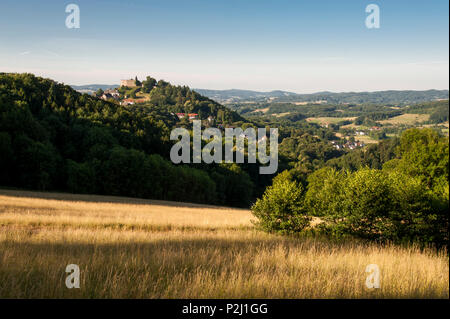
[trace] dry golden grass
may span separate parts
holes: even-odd
[[[256,109],[253,111],[249,113],[255,113],[259,112],[266,113],[269,109],[269,107],[264,108]]]
[[[413,125],[418,124],[424,122],[428,120],[430,116],[430,114],[403,114],[398,116],[390,118],[390,119],[380,121],[378,122],[382,124],[403,125],[401,124],[408,125]]]
[[[366,144],[375,144],[379,142],[378,140],[374,139],[367,135],[357,135],[359,136],[355,136],[355,139]]]
[[[317,123],[321,125],[336,124],[345,120],[353,121],[357,118],[355,117],[309,117],[311,118],[306,118],[306,121],[309,122]]]
[[[250,211],[209,206],[113,197],[44,193],[0,190],[0,298],[111,298],[376,298],[449,298],[449,261],[445,252],[422,251],[415,247],[383,246],[358,242],[334,243],[323,239],[305,238],[289,238],[266,234],[253,229],[251,221],[252,217]],[[79,265],[81,270],[81,289],[67,289],[65,285],[65,266],[72,263]],[[369,289],[365,287],[366,276],[365,269],[368,264],[377,264],[381,271],[381,289]]]

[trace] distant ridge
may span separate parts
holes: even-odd
[[[326,103],[339,104],[357,104],[372,103],[395,104],[410,104],[442,99],[449,99],[449,90],[437,90],[433,89],[427,90],[391,90],[367,92],[341,92],[337,93],[328,91],[319,92],[307,94],[300,94],[292,92],[279,90],[274,90],[265,92],[239,89],[214,90],[196,88],[195,91],[219,103],[224,104],[251,102],[281,102],[285,103],[306,102],[314,102],[321,101]],[[118,87],[120,84],[89,84],[87,85],[71,85],[72,88],[83,93],[92,93],[100,89],[104,90]]]
[[[201,94],[212,98],[213,96],[222,99],[222,100],[232,98],[246,99],[253,98],[259,98],[263,97],[268,98],[275,97],[290,96],[294,96],[298,94],[286,91],[279,90],[275,90],[268,92],[263,92],[257,91],[236,89],[220,90],[198,89],[193,89]]]
[[[326,103],[343,104],[384,103],[385,104],[409,104],[449,98],[449,91],[447,90],[402,90],[391,90],[368,92],[344,92],[336,93],[326,91],[308,94],[299,94],[291,92],[278,90],[267,92],[262,92],[247,90],[232,89],[228,90],[220,90],[194,89],[199,93],[208,97],[220,103],[225,104],[244,102],[283,102],[287,103],[292,102],[312,102],[321,101]]]
[[[115,88],[119,86],[118,84],[91,84],[87,85],[71,85],[71,86],[73,89],[83,93],[91,93],[96,91],[99,89],[105,90]]]

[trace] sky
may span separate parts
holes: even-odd
[[[445,0],[418,1],[414,0],[377,1],[369,0],[325,0],[311,1],[289,0],[197,0],[163,1],[144,0],[112,1],[74,0],[70,1],[0,0],[0,72],[28,72],[69,84],[118,84],[121,79],[150,76],[168,81],[174,84],[206,89],[243,89],[264,91],[277,90],[305,93],[324,91],[343,92],[353,91],[449,89],[449,2]],[[67,28],[65,22],[68,15],[65,11],[66,6],[72,3],[80,7],[80,29]],[[378,4],[380,11],[380,28],[367,28],[365,22],[367,16],[366,5]]]

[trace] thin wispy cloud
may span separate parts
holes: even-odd
[[[443,64],[449,64],[449,63],[448,59],[447,61],[427,61],[413,62],[405,63],[405,65],[426,65]]]
[[[45,51],[45,53],[54,57],[59,57],[61,56],[57,53],[49,50],[43,50],[44,53]]]

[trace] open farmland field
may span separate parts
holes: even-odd
[[[378,121],[382,124],[403,125],[413,125],[424,122],[428,120],[430,115],[428,114],[403,114],[386,120]]]
[[[379,142],[378,140],[374,139],[371,137],[367,135],[357,135],[359,136],[355,136],[355,139],[365,143],[366,144],[375,144]]]
[[[408,247],[384,246],[353,241],[336,243],[316,238],[294,238],[271,235],[253,229],[251,211],[201,205],[113,197],[0,190],[0,298],[110,298],[365,298],[449,298],[449,266],[447,253]],[[81,289],[67,289],[65,285],[65,267],[69,264],[78,264],[81,271]],[[365,285],[366,276],[365,269],[368,264],[376,264],[380,267],[381,285],[380,289],[368,289]]]
[[[347,120],[352,121],[356,119],[356,117],[309,117],[311,118],[307,118],[306,121],[316,123],[321,125],[336,124],[343,121]]]

